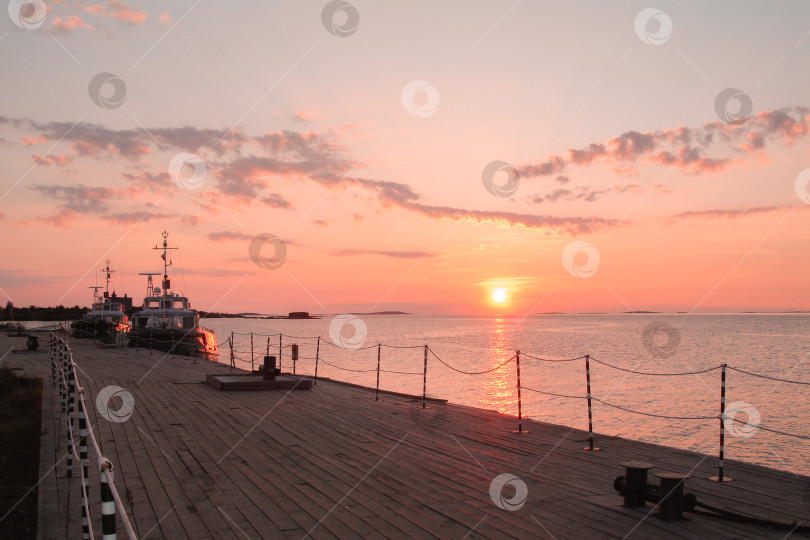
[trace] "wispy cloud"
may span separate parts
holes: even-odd
[[[724,170],[741,159],[734,159],[733,154],[752,154],[762,149],[766,138],[775,137],[789,145],[807,136],[810,129],[810,110],[802,106],[759,112],[742,124],[728,124],[717,121],[706,123],[696,128],[682,126],[672,129],[650,132],[628,131],[605,141],[591,143],[580,149],[570,149],[561,155],[550,155],[545,160],[517,167],[520,173],[524,177],[557,176],[573,167],[582,167],[598,161],[615,165],[614,172],[619,175],[638,174],[633,164],[639,162],[675,166],[691,175]]]
[[[792,207],[792,205],[785,205],[783,206],[773,206],[751,207],[732,209],[714,209],[694,211],[686,211],[675,215],[674,218],[679,219],[711,219],[724,218],[728,219],[744,217],[758,214],[769,213],[784,210]]]
[[[240,240],[251,240],[254,236],[249,234],[231,231],[221,231],[207,234],[208,239],[212,241],[217,242]]]
[[[419,259],[427,257],[434,257],[435,255],[431,253],[427,253],[420,251],[393,251],[379,250],[357,249],[342,249],[340,250],[334,251],[330,254],[337,256],[348,256],[367,255],[382,256],[391,258],[412,259]]]

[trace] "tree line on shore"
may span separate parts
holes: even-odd
[[[25,307],[20,307],[14,306],[12,302],[8,301],[4,307],[0,308],[0,321],[6,322],[15,321],[54,321],[71,320],[80,319],[90,308],[77,306],[69,307],[58,305],[54,307],[40,307],[32,305]]]
[[[83,315],[89,311],[89,308],[76,306],[68,307],[62,305],[58,305],[54,307],[40,307],[32,305],[25,307],[17,307],[9,300],[4,307],[0,307],[0,322],[23,321],[55,321],[76,320],[81,319]],[[226,313],[210,312],[199,311],[200,315],[207,318],[240,318],[243,316]]]

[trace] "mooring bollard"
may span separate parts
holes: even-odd
[[[276,372],[276,356],[264,356],[263,373],[263,380],[275,380]]]
[[[657,491],[660,497],[658,501],[659,511],[656,515],[656,517],[665,521],[682,521],[688,519],[683,517],[683,511],[685,507],[684,488],[684,481],[690,477],[688,474],[668,473],[660,473],[656,475],[660,480],[660,486]]]
[[[614,487],[624,498],[623,506],[629,508],[638,508],[646,506],[648,487],[647,481],[648,471],[654,466],[648,463],[637,461],[622,462],[620,465],[625,467],[625,476],[620,476],[615,479],[614,483]]]
[[[115,504],[111,489],[108,483],[107,472],[112,480],[113,475],[111,462],[102,457],[99,461],[101,501],[102,525],[102,534],[104,540],[115,540],[116,536]]]

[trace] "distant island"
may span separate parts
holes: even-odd
[[[411,313],[399,311],[380,311],[378,312],[356,313],[351,313],[354,315],[411,315]]]

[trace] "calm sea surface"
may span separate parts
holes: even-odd
[[[229,337],[233,331],[237,367],[250,367],[252,332],[254,358],[257,366],[269,345],[270,354],[278,355],[280,332],[283,370],[291,370],[290,345],[299,344],[298,373],[313,374],[315,351],[320,337],[318,376],[375,386],[378,346],[381,342],[381,389],[422,395],[425,344],[429,345],[426,394],[453,402],[518,415],[515,361],[486,374],[468,375],[453,370],[472,372],[490,371],[520,352],[523,416],[587,430],[585,358],[567,362],[543,362],[530,357],[558,360],[591,355],[592,396],[617,407],[593,402],[593,431],[713,454],[718,453],[721,370],[678,376],[647,376],[614,369],[599,362],[634,371],[661,373],[696,372],[722,365],[777,378],[810,382],[810,316],[802,314],[732,314],[724,315],[626,314],[620,315],[535,315],[524,319],[451,316],[365,315],[340,327],[330,315],[318,320],[209,319],[203,323],[217,331],[222,362],[229,362]],[[741,422],[727,424],[725,456],[810,476],[810,440],[769,432],[764,428],[810,437],[809,387],[727,371],[727,409],[738,409],[735,418],[761,427],[757,430]],[[568,397],[546,395],[535,390]]]

